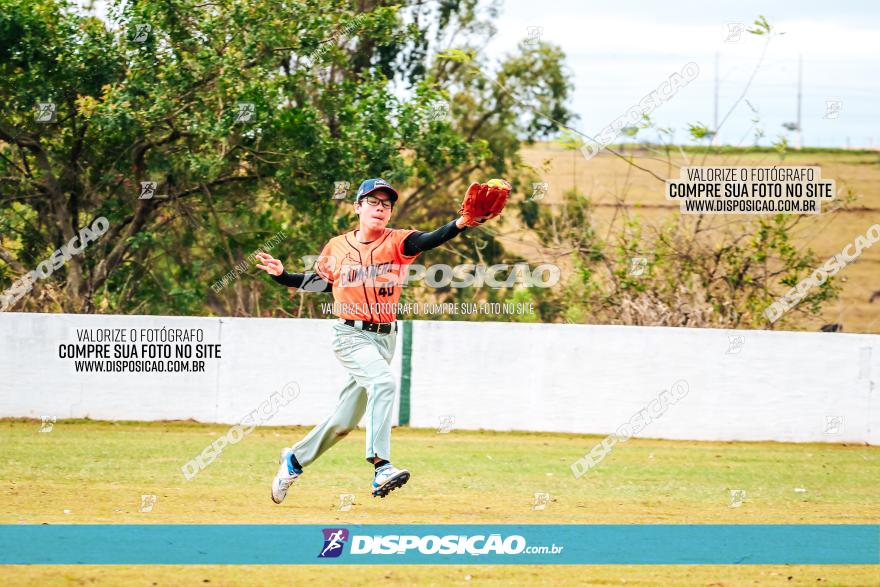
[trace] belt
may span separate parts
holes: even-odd
[[[388,334],[397,330],[397,322],[379,323],[357,320],[342,320],[343,324],[367,331],[383,334]]]

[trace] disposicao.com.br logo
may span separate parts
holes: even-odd
[[[349,555],[404,555],[409,553],[427,555],[469,555],[476,556],[494,554],[501,555],[560,554],[564,547],[554,544],[547,546],[528,546],[524,537],[520,535],[510,535],[503,538],[501,534],[479,535],[424,535],[351,535],[349,540],[348,530],[339,528],[323,529],[324,545],[319,558],[337,557],[342,553],[345,542],[350,542]]]
[[[324,537],[324,541],[323,546],[318,558],[332,558],[339,557],[343,551],[344,545],[348,539],[349,535],[349,531],[344,528],[326,528],[322,530]]]

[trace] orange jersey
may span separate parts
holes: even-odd
[[[385,228],[384,234],[369,243],[360,243],[354,236],[354,230],[333,238],[327,243],[315,265],[315,272],[332,286],[334,301],[334,314],[341,318],[374,322],[393,322],[397,316],[397,306],[407,271],[406,266],[412,263],[418,255],[404,256],[404,240],[416,230],[410,230]]]

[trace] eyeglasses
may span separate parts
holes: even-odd
[[[384,209],[391,209],[394,203],[389,200],[382,200],[373,196],[366,196],[360,201],[366,201],[366,203],[372,207],[377,207],[380,203]]]

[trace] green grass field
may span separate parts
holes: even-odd
[[[280,507],[269,501],[269,485],[281,446],[292,444],[307,431],[303,428],[260,428],[232,447],[192,480],[185,480],[179,469],[228,427],[187,423],[117,423],[58,420],[51,432],[40,432],[40,423],[32,420],[1,420],[0,425],[0,523],[276,523],[281,524],[494,523],[880,523],[880,448],[823,444],[687,442],[632,440],[616,447],[598,467],[576,480],[568,466],[601,439],[596,436],[552,434],[394,429],[394,462],[413,471],[411,483],[382,501],[369,496],[370,468],[362,459],[363,430],[354,432],[307,470]],[[289,583],[303,580],[344,585],[413,584],[509,585],[513,584],[666,585],[879,585],[880,568],[861,566],[410,566],[271,567],[267,566],[0,566],[1,583],[20,585],[69,584],[157,585],[200,584],[224,585]],[[152,512],[140,512],[142,494],[158,497]],[[550,493],[551,499],[544,510],[533,509],[536,493]],[[731,507],[731,490],[745,490],[746,498],[740,507]],[[356,495],[351,511],[340,511],[340,494]]]

